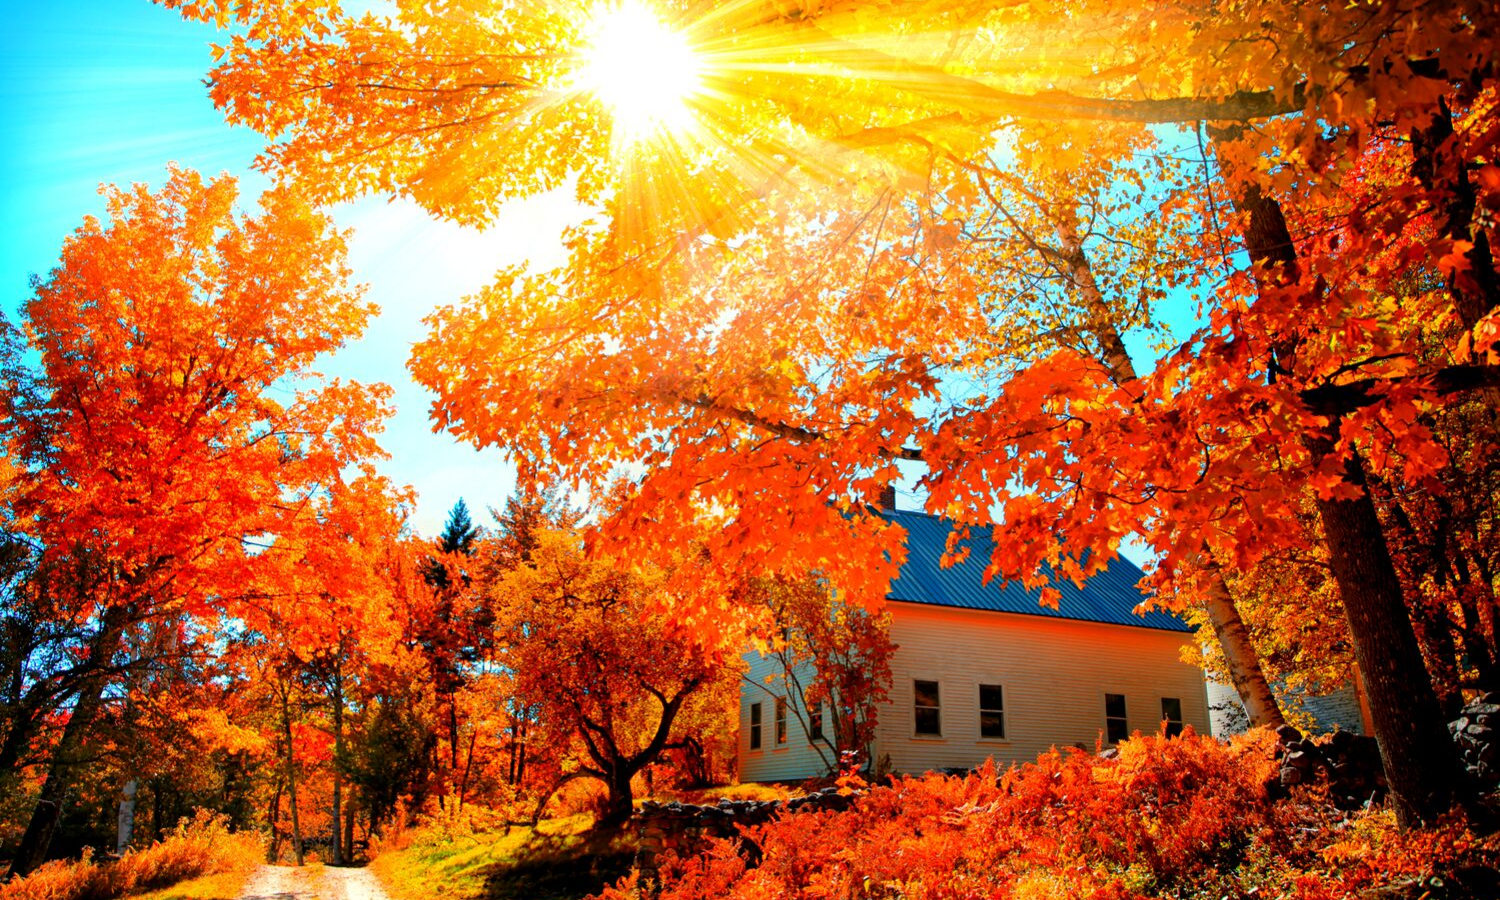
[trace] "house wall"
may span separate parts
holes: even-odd
[[[1180,699],[1184,723],[1205,734],[1210,731],[1207,698],[1202,670],[1181,661],[1180,649],[1192,639],[1191,633],[897,602],[892,604],[892,640],[899,646],[892,660],[891,704],[881,710],[875,759],[887,758],[891,770],[912,773],[947,767],[972,767],[991,757],[1001,764],[1028,762],[1052,747],[1082,746],[1092,749],[1105,733],[1105,693],[1125,695],[1128,731],[1156,732],[1160,724],[1162,697]],[[913,681],[934,680],[940,683],[942,737],[920,737],[915,734]],[[980,684],[1000,684],[1004,692],[1005,739],[980,739],[978,697]]]
[[[1190,633],[897,602],[891,602],[893,641],[899,646],[892,659],[891,702],[879,708],[875,757],[895,771],[913,773],[948,767],[973,767],[993,756],[1001,765],[1031,761],[1049,748],[1081,744],[1092,750],[1105,731],[1105,693],[1124,694],[1129,731],[1153,732],[1159,727],[1162,697],[1180,699],[1185,723],[1201,733],[1209,733],[1208,701],[1201,669],[1181,662],[1180,650],[1193,637]],[[823,764],[793,714],[788,716],[788,743],[777,746],[774,737],[774,697],[784,692],[779,681],[768,684],[765,679],[777,671],[773,660],[752,652],[745,655],[750,669],[742,685],[740,717],[740,776],[742,781],[796,781],[822,772]],[[914,732],[913,681],[936,680],[940,687],[942,737],[918,737]],[[1001,684],[1004,693],[1005,739],[979,738],[978,685]],[[763,748],[749,750],[749,703],[763,702]]]
[[[783,745],[776,742],[775,719],[775,698],[788,695],[776,658],[752,650],[743,656],[749,668],[741,682],[739,745],[739,779],[744,782],[797,781],[825,773],[834,755],[831,745],[831,723],[825,720],[830,740],[824,742],[822,757],[809,739],[805,726],[805,711],[797,697],[788,698],[787,739]],[[762,704],[762,746],[757,751],[750,748],[750,705],[757,702]],[[797,672],[800,684],[805,688],[811,681],[811,670]]]

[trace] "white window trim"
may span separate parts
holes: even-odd
[[[987,744],[1008,744],[1012,742],[1009,710],[1005,706],[1008,692],[1003,680],[996,678],[986,678],[975,681],[976,715],[975,719],[977,742]],[[992,686],[1001,688],[1002,707],[998,710],[992,710],[1000,713],[1003,735],[999,737],[985,736],[983,733],[982,714],[986,711],[982,705],[982,690],[983,686]]]
[[[1108,696],[1113,695],[1121,696],[1125,701],[1125,737],[1121,740],[1128,740],[1132,732],[1130,725],[1130,702],[1126,693],[1122,691],[1105,690],[1100,694],[1102,731],[1104,742],[1107,746],[1115,746],[1121,742],[1109,740],[1109,724],[1112,718],[1108,713]]]
[[[765,748],[765,721],[764,706],[761,701],[749,701],[746,706],[746,726],[745,730],[746,738],[745,742],[747,753],[761,754]],[[760,727],[760,746],[755,746],[752,740],[753,728]],[[753,707],[761,705],[761,723],[755,723],[753,716]]]
[[[912,700],[909,708],[912,713],[910,732],[913,740],[922,741],[946,741],[948,736],[943,729],[944,724],[943,703],[945,692],[942,679],[933,677],[920,677],[912,676],[911,680],[912,688]],[[916,702],[916,685],[918,681],[936,684],[938,688],[938,706],[922,708],[936,708],[938,714],[939,732],[917,732]]]

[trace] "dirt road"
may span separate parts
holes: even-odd
[[[390,900],[372,872],[361,868],[340,868],[324,866],[289,867],[265,865],[257,869],[247,884],[241,900]]]

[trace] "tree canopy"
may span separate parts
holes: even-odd
[[[640,472],[596,531],[602,550],[651,556],[693,539],[719,567],[752,577],[818,570],[855,598],[879,598],[900,560],[899,534],[863,507],[865,496],[896,479],[902,460],[921,464],[930,509],[971,525],[1002,522],[988,574],[1042,584],[1049,569],[1082,579],[1138,534],[1157,556],[1158,602],[1187,606],[1206,590],[1223,593],[1222,566],[1242,572],[1312,546],[1327,554],[1403,815],[1428,819],[1452,796],[1448,774],[1406,778],[1447,746],[1372,483],[1435,488],[1453,464],[1430,419],[1454,404],[1495,397],[1498,281],[1489,245],[1500,180],[1494,161],[1496,14],[1484,3],[1140,5],[1094,0],[1060,10],[1027,2],[662,3],[656,16],[689,47],[696,65],[680,81],[685,115],[627,135],[624,106],[581,76],[597,53],[593,11],[546,6],[401,2],[392,17],[350,16],[333,4],[166,1],[186,15],[238,26],[211,75],[213,97],[230,119],[269,136],[263,164],[322,201],[375,192],[408,196],[439,216],[482,223],[506,200],[569,185],[598,215],[571,233],[569,264],[554,273],[501,272],[487,290],[434,314],[411,371],[437,394],[435,420],[470,442],[507,447],[538,480],[603,489],[622,470]],[[1198,309],[1192,333],[1162,333],[1163,308],[1187,302]],[[1131,359],[1124,338],[1160,334],[1152,366]]]

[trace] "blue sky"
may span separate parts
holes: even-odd
[[[169,161],[211,175],[227,172],[240,178],[243,205],[249,208],[268,182],[249,167],[264,141],[248,129],[229,127],[209,101],[203,79],[211,63],[209,44],[220,36],[212,27],[184,22],[174,13],[143,0],[42,0],[9,5],[7,28],[0,35],[0,119],[6,130],[0,179],[0,305],[11,319],[29,294],[28,279],[55,266],[62,240],[89,214],[103,211],[97,188],[102,183],[163,182]],[[354,227],[349,264],[383,312],[362,340],[321,367],[328,374],[392,385],[397,412],[381,442],[392,456],[381,469],[397,483],[414,485],[420,497],[412,525],[420,534],[435,535],[454,502],[462,496],[480,518],[486,505],[500,507],[514,484],[513,472],[494,449],[481,454],[446,435],[431,435],[426,392],[411,382],[404,368],[411,344],[426,332],[419,319],[434,307],[479,289],[500,266],[527,260],[546,267],[561,262],[560,232],[577,210],[566,197],[545,197],[508,207],[493,226],[482,232],[433,221],[412,205],[372,198],[332,210],[341,227]]]

